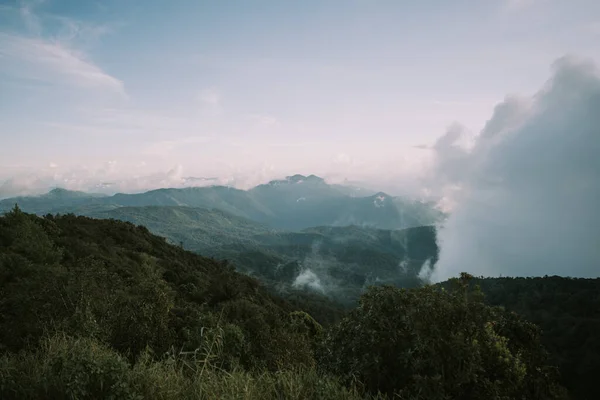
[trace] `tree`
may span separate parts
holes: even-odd
[[[371,393],[378,391],[404,399],[550,399],[562,396],[539,340],[535,326],[502,309],[489,307],[483,303],[483,296],[479,290],[469,290],[469,275],[463,274],[460,279],[454,279],[454,289],[446,290],[431,286],[408,290],[387,286],[370,288],[362,297],[358,308],[327,332],[320,351],[320,359],[325,370],[340,376],[347,381],[360,380]]]

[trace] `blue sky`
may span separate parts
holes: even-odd
[[[427,167],[431,152],[418,146],[433,144],[452,124],[460,123],[469,132],[478,133],[490,118],[494,107],[509,94],[533,95],[550,76],[550,64],[567,53],[600,60],[600,2],[593,0],[531,0],[385,1],[381,0],[315,1],[158,1],[0,0],[0,184],[17,193],[57,186],[88,190],[101,183],[115,190],[134,191],[152,187],[183,185],[187,176],[215,176],[242,187],[296,172],[342,179],[371,180],[391,191],[419,187],[414,177]]]

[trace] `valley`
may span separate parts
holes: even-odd
[[[137,194],[119,194],[109,196],[55,189],[45,195],[1,200],[0,206],[12,220],[31,218],[46,233],[38,232],[32,226],[23,231],[29,241],[38,242],[41,260],[65,263],[68,259],[78,260],[71,271],[74,280],[87,279],[86,285],[100,297],[109,289],[97,281],[113,266],[111,285],[119,285],[119,279],[159,279],[152,285],[171,285],[182,299],[209,305],[214,329],[215,311],[228,309],[229,322],[243,328],[248,341],[260,331],[251,331],[252,319],[259,315],[304,312],[320,327],[332,330],[328,340],[333,340],[337,328],[363,307],[363,302],[379,288],[384,291],[396,288],[419,291],[442,287],[452,290],[452,280],[431,287],[428,280],[439,258],[435,224],[443,223],[445,216],[431,205],[376,193],[360,197],[354,188],[326,184],[321,178],[296,175],[245,191],[222,187],[163,189]],[[594,294],[600,286],[599,280],[572,280],[556,277],[532,279],[500,278],[471,278],[471,287],[480,286],[488,304],[517,312],[543,328],[539,336],[534,335],[549,351],[549,360],[560,368],[563,383],[577,399],[587,399],[596,391],[589,378],[600,370],[600,360],[589,350],[597,347],[600,299]],[[6,278],[13,253],[27,255],[31,251],[12,250],[0,259]],[[52,240],[71,255],[59,255],[44,237],[61,233]],[[209,269],[197,273],[191,265],[193,252]],[[255,362],[268,353],[240,353],[236,356]],[[189,323],[163,316],[163,324],[189,327]],[[181,343],[183,333],[170,327],[171,341]],[[104,312],[96,305],[91,312],[100,317]],[[46,217],[24,217],[21,210]],[[10,301],[3,306],[7,310],[18,306]],[[285,324],[277,327],[281,333],[291,328]],[[6,338],[4,346],[19,346]],[[221,355],[226,363],[233,362],[229,355]],[[53,279],[62,279],[57,269]],[[63,311],[66,319],[70,312],[68,308]],[[182,307],[180,318],[187,318]]]

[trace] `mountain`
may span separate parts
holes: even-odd
[[[47,195],[36,197],[25,197],[0,200],[0,212],[10,210],[16,202],[23,210],[37,214],[54,213],[74,213],[81,214],[124,207],[157,206],[181,206],[217,209],[262,223],[278,229],[289,230],[299,230],[315,226],[327,225],[340,226],[353,224],[384,229],[398,229],[435,224],[446,216],[431,204],[390,196],[384,193],[371,194],[365,191],[361,192],[356,188],[329,184],[317,176],[294,175],[282,180],[277,180],[258,186],[246,191],[222,186],[197,187],[180,189],[159,189],[137,194],[125,194],[121,193],[105,197],[83,194],[64,196]],[[357,193],[365,193],[359,197]]]
[[[181,244],[187,249],[206,255],[211,255],[210,249],[235,243],[252,242],[252,236],[269,233],[274,230],[267,226],[242,217],[237,216],[218,209],[208,209],[179,206],[145,206],[141,207],[120,207],[110,210],[84,212],[86,216],[102,219],[114,219],[129,222],[147,227],[153,233],[164,237],[174,244]]]
[[[15,204],[19,204],[20,207],[32,213],[38,214],[62,212],[64,210],[71,210],[86,205],[97,204],[107,197],[101,194],[89,193],[78,191],[72,191],[60,188],[56,188],[47,193],[39,196],[24,196],[0,200],[0,212],[5,212],[13,208]]]
[[[492,305],[502,306],[509,310],[517,313],[540,327],[542,342],[551,355],[554,363],[560,367],[562,383],[570,390],[573,399],[591,400],[600,398],[600,388],[595,381],[600,374],[600,279],[587,279],[552,276],[524,278],[520,277],[488,278],[473,279],[472,284],[480,286],[488,303]]]
[[[505,310],[485,305],[463,276],[444,292],[433,286],[403,290],[391,287],[372,287],[361,298],[360,306],[348,312],[339,322],[324,327],[312,318],[312,311],[330,313],[332,305],[315,295],[309,309],[268,293],[255,279],[236,273],[228,263],[208,259],[167,243],[143,227],[120,221],[94,219],[72,215],[37,217],[15,208],[0,219],[0,399],[116,398],[121,399],[161,398],[168,399],[216,398],[279,399],[390,399],[406,394],[405,398],[419,398],[425,390],[428,398],[523,398],[566,399],[537,334],[536,326]],[[352,243],[367,241],[385,247],[396,239],[406,241],[406,237],[355,227],[323,227],[304,232],[309,237],[334,235]],[[567,341],[592,351],[585,337],[565,331]],[[577,299],[581,310],[594,311],[590,297]],[[192,211],[176,215],[181,220],[207,214]],[[569,296],[539,304],[541,313],[558,300],[569,300]],[[230,216],[205,216],[226,224]]]
[[[288,292],[294,288],[308,288],[345,304],[352,304],[360,295],[366,286],[373,284],[391,284],[404,287],[412,287],[421,285],[420,275],[422,268],[432,268],[437,260],[438,252],[434,227],[430,226],[391,231],[358,226],[336,227],[315,227],[297,232],[276,230],[267,226],[220,210],[170,206],[149,206],[145,207],[121,207],[111,210],[87,213],[91,218],[116,219],[147,227],[151,232],[166,237],[171,243],[180,244],[187,249],[203,255],[231,261],[239,271],[255,277],[280,292]]]

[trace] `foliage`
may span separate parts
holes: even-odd
[[[455,280],[455,290],[447,291],[432,286],[409,290],[390,287],[372,287],[361,299],[359,307],[351,312],[343,321],[328,332],[321,349],[322,366],[326,371],[342,377],[348,382],[358,379],[370,391],[380,391],[406,399],[543,399],[560,398],[564,395],[554,383],[554,370],[549,366],[534,326],[515,316],[484,304],[480,291],[467,291],[467,274],[459,280]]]
[[[157,361],[150,352],[143,352],[133,365],[126,359],[105,345],[93,339],[79,339],[63,335],[56,335],[44,340],[36,352],[29,351],[0,358],[0,398],[8,400],[49,399],[107,399],[130,400],[153,399],[165,400],[176,399],[245,399],[249,400],[310,399],[340,399],[348,400],[368,398],[361,395],[356,388],[347,388],[339,383],[336,379],[318,374],[315,369],[253,374],[239,370],[225,373],[213,366],[204,367],[202,363],[195,363],[178,354],[170,354]]]
[[[204,258],[168,244],[161,238],[150,234],[147,229],[116,221],[91,219],[72,215],[38,218],[16,209],[0,219],[0,350],[13,352],[35,344],[47,333],[62,331],[73,335],[98,339],[132,360],[148,346],[159,354],[173,347],[192,352],[208,339],[205,333],[223,326],[226,332],[221,364],[273,370],[314,364],[309,337],[297,332],[287,316],[295,308],[274,298],[253,279],[239,274],[225,263]],[[295,357],[285,357],[288,352]]]
[[[534,278],[500,278],[474,279],[472,283],[480,286],[486,295],[486,300],[489,304],[502,306],[521,315],[541,328],[541,341],[550,354],[553,363],[559,366],[561,373],[561,382],[567,387],[574,398],[594,400],[600,398],[600,389],[595,380],[600,374],[600,279],[576,279],[553,276]]]
[[[327,312],[328,302],[320,310],[318,297],[303,297],[300,292],[290,291],[290,302],[273,295],[253,278],[239,274],[229,262],[205,258],[168,243],[165,239],[151,234],[147,228],[114,220],[99,220],[73,215],[35,217],[15,208],[0,219],[0,399],[25,398],[214,399],[327,399],[388,398],[393,395],[409,399],[463,398],[542,399],[559,398],[560,390],[554,383],[554,374],[540,345],[538,328],[509,313],[485,305],[477,292],[469,292],[464,281],[456,290],[444,291],[434,286],[404,291],[389,286],[372,288],[362,298],[359,307],[338,323],[322,326],[304,306]]]
[[[94,218],[112,218],[146,226],[153,233],[166,237],[169,242],[177,244],[182,243],[185,248],[203,255],[231,261],[239,271],[255,277],[284,297],[292,292],[295,280],[303,270],[309,269],[320,278],[325,295],[337,303],[353,307],[366,286],[376,284],[390,284],[402,287],[416,287],[422,284],[419,274],[424,263],[429,260],[432,266],[437,261],[438,251],[435,228],[431,225],[394,231],[357,226],[335,227],[313,227],[300,232],[277,231],[255,222],[218,210],[182,207],[152,207],[123,207],[108,211],[91,213]]]

